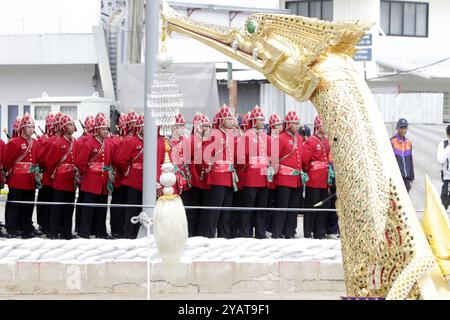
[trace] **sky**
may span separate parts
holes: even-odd
[[[57,33],[88,33],[92,32],[92,25],[99,24],[100,14],[100,8],[101,0],[0,0],[0,34],[34,34]]]

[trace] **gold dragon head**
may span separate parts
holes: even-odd
[[[164,25],[169,33],[174,31],[191,37],[260,72],[276,87],[300,101],[308,100],[320,81],[319,75],[315,73],[312,67],[329,53],[337,53],[352,56],[355,50],[355,45],[366,31],[371,27],[372,23],[358,21],[352,22],[331,22],[291,15],[257,13],[248,17],[243,27],[239,29],[198,22],[179,14],[163,0],[162,11],[162,17]]]

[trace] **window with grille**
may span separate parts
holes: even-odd
[[[333,1],[329,0],[303,0],[299,1],[287,1],[285,7],[291,10],[293,14],[301,16],[316,18],[323,20],[331,21],[333,18]]]
[[[34,120],[45,120],[45,118],[51,111],[51,106],[35,106],[34,110],[35,114],[34,118],[36,119]]]
[[[61,113],[69,115],[73,120],[77,120],[78,119],[77,114],[77,106],[61,106],[60,109]]]
[[[381,3],[380,21],[382,30],[386,33],[386,35],[397,36],[428,37],[428,24],[429,4],[421,2],[411,2],[389,1],[382,0]]]

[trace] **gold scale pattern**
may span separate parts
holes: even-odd
[[[320,70],[323,79],[310,99],[321,115],[328,133],[335,166],[338,195],[339,222],[340,226],[347,293],[349,296],[366,297],[386,297],[395,279],[412,259],[414,251],[404,213],[394,186],[384,174],[380,155],[375,142],[375,128],[371,127],[366,104],[354,81],[358,75],[352,65],[342,59],[340,68],[336,69],[329,65]],[[348,64],[347,68],[341,66]]]

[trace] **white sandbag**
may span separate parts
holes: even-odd
[[[209,239],[205,237],[190,237],[192,238],[188,238],[186,246],[186,248],[192,248],[205,247],[209,245],[211,239]]]
[[[201,248],[189,249],[191,250],[186,250],[183,255],[184,257],[188,257],[192,259],[202,255],[203,254],[209,252],[209,249],[205,247],[199,247]]]
[[[237,258],[236,253],[232,251],[225,251],[223,252],[222,252],[220,256],[226,261],[227,260],[231,258]]]
[[[35,261],[39,261],[42,255],[45,253],[49,251],[49,249],[40,249],[33,251],[27,258],[27,260]]]
[[[15,257],[18,259],[20,259],[28,256],[31,255],[32,251],[24,249],[13,249],[8,253],[7,257]]]
[[[66,253],[65,249],[61,248],[55,248],[57,249],[50,250],[42,255],[41,258],[42,259],[57,259],[57,258],[65,253]]]
[[[225,250],[221,249],[215,249],[217,250],[208,251],[198,256],[198,258],[208,259],[213,258],[220,257],[221,253]]]
[[[62,261],[71,260],[76,260],[76,258],[84,253],[82,250],[76,249],[74,250],[67,251],[60,256],[59,255],[58,260]]]
[[[45,241],[44,239],[38,238],[32,238],[34,239],[29,239],[24,241],[18,248],[32,251],[37,249],[44,245]]]
[[[142,250],[141,248],[137,248],[139,249],[135,249],[128,251],[126,251],[125,254],[122,255],[117,257],[116,259],[119,260],[125,260],[132,259],[139,256],[139,255]]]
[[[0,259],[1,259],[8,256],[8,253],[14,249],[14,247],[10,246],[4,246],[5,247],[0,246]],[[3,243],[1,244],[3,245]]]
[[[227,239],[219,238],[217,239],[209,239],[213,241],[211,241],[208,246],[210,250],[225,249],[229,247],[231,243],[228,242]]]
[[[280,251],[283,255],[287,257],[303,251],[305,249],[298,245],[292,245],[280,249]]]
[[[117,239],[119,240],[115,240],[115,244],[117,248],[117,249],[122,250],[128,251],[136,249],[136,245],[134,241],[129,239]]]
[[[116,251],[111,251],[106,253],[102,253],[101,256],[102,259],[115,259],[120,256],[125,254],[127,252],[124,250],[114,250]]]
[[[334,259],[337,255],[336,251],[332,250],[325,250],[313,256],[313,259],[316,260]]]
[[[83,261],[93,256],[98,256],[102,253],[98,250],[92,250],[85,252],[79,256],[77,258],[78,261]]]
[[[44,246],[44,248],[48,249],[52,249],[63,248],[66,244],[67,246],[68,240],[46,240]]]
[[[17,257],[5,257],[1,259],[0,260],[0,264],[10,263],[14,263],[18,261],[19,258]]]
[[[108,243],[103,245],[102,245],[96,248],[98,250],[104,253],[108,253],[109,252],[118,250],[116,245],[114,244],[116,243]]]

